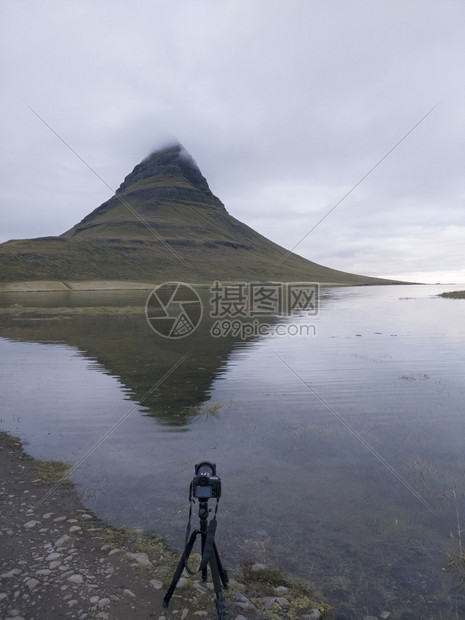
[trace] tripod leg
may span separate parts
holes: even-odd
[[[204,556],[205,552],[206,536],[207,536],[205,528],[204,527],[202,532],[201,530],[201,549],[202,559]],[[206,564],[202,564],[201,569],[202,581],[205,582],[207,581],[207,564],[205,563]],[[201,526],[204,525],[202,522]]]
[[[227,571],[223,568],[221,560],[218,551],[217,547],[215,542],[213,542],[213,549],[219,574],[224,588],[227,589],[228,585],[229,579]]]
[[[225,600],[223,596],[222,590],[221,583],[220,574],[218,565],[217,560],[217,554],[213,552],[210,556],[209,560],[214,586],[216,597],[215,601],[219,620],[227,620],[227,613]]]
[[[163,607],[168,607],[169,602],[179,580],[185,567],[195,542],[196,537],[199,532],[198,530],[194,530],[191,535],[183,553],[176,569],[171,583],[167,591],[163,600]]]

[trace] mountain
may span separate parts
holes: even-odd
[[[285,250],[230,215],[223,204],[212,192],[194,160],[179,143],[157,151],[137,165],[120,186],[115,195],[61,236],[9,241],[0,245],[0,281],[48,280],[73,281],[100,280],[124,280],[159,283],[170,280],[201,283],[217,280],[237,280],[314,281],[345,284],[363,284],[390,283],[390,281],[351,274],[324,267]]]

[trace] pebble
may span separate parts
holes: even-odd
[[[270,610],[274,607],[273,606],[277,604],[281,607],[286,607],[290,605],[289,600],[283,597],[264,597],[260,600],[265,608],[265,609]]]
[[[4,578],[8,578],[16,576],[21,574],[23,572],[19,569],[11,569],[11,570],[7,572],[0,575],[0,577]]]
[[[36,526],[36,525],[40,524],[40,521],[34,520],[32,520],[25,523],[23,527],[29,529]]]
[[[68,577],[68,581],[78,584],[83,583],[84,579],[82,575],[78,574],[73,574]]]
[[[305,614],[301,616],[301,620],[319,620],[323,617],[320,611],[316,609],[312,609],[308,614]]]
[[[149,581],[149,583],[155,590],[159,590],[162,589],[163,585],[162,582],[154,579],[153,579]]]
[[[31,591],[35,589],[39,584],[40,583],[39,580],[38,580],[34,578],[29,578],[25,583],[26,585]]]
[[[138,563],[144,565],[150,566],[153,564],[152,563],[149,559],[146,553],[133,553],[127,552],[127,554],[126,554],[129,558],[134,560]]]
[[[250,608],[250,609],[254,608],[254,606],[251,602],[246,596],[241,593],[238,593],[234,595],[234,600],[236,601],[236,605],[239,606],[244,609]]]
[[[136,598],[136,595],[131,590],[126,588],[126,589],[123,590],[124,593],[129,596],[133,598]]]
[[[70,540],[70,536],[69,536],[66,534],[62,536],[54,543],[54,546],[57,548],[63,546],[64,543]]]
[[[260,563],[256,563],[251,566],[251,570],[255,572],[266,570],[268,569],[268,566],[264,564]]]
[[[194,589],[196,589],[199,593],[204,594],[207,592],[206,588],[202,586],[199,582],[200,581],[195,580],[192,585],[193,585]]]

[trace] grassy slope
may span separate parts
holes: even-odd
[[[122,280],[160,282],[168,280],[176,280],[196,282],[209,282],[215,279],[247,280],[320,281],[330,283],[361,284],[389,283],[389,281],[350,274],[329,269],[291,254],[283,263],[278,263],[285,252],[276,250],[264,252],[257,246],[247,249],[217,245],[210,247],[204,243],[195,242],[191,245],[183,245],[187,240],[180,240],[172,246],[177,256],[159,241],[147,241],[140,243],[122,240],[82,241],[53,241],[49,239],[39,239],[10,242],[0,245],[0,281],[6,282],[28,280]]]
[[[118,280],[159,282],[177,280],[202,283],[216,280],[237,280],[314,281],[338,284],[385,284],[389,281],[332,270],[293,254],[285,255],[287,251],[229,215],[220,200],[211,193],[199,170],[180,158],[175,148],[153,155],[150,165],[142,163],[127,177],[117,194],[61,236],[9,241],[0,245],[0,282],[32,280],[84,281],[89,280]],[[141,178],[136,172],[141,168],[150,174]]]

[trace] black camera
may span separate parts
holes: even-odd
[[[201,462],[195,466],[195,475],[193,479],[191,488],[192,496],[200,500],[207,500],[210,498],[214,498],[219,499],[221,496],[221,479],[216,474],[216,465],[209,462]]]

